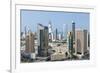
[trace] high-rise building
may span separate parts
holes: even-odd
[[[73,37],[73,41],[75,41],[75,23],[76,22],[72,21],[72,29]]]
[[[67,38],[67,24],[63,24],[63,40],[66,40]]]
[[[58,31],[56,27],[56,32],[55,37],[56,41],[58,38]]]
[[[79,54],[83,56],[87,51],[88,45],[88,39],[87,30],[78,30],[76,31],[75,42],[75,50],[76,54]]]
[[[88,32],[88,47],[90,47],[90,34]]]
[[[35,52],[34,45],[34,34],[32,32],[28,32],[28,34],[27,34],[25,39],[26,41],[26,51],[27,53],[31,53]]]
[[[53,34],[52,29],[53,31],[51,22],[50,20],[48,28],[49,36],[49,40],[52,41],[53,39]]]
[[[49,33],[52,33],[52,25],[50,20],[48,27]]]
[[[58,36],[58,40],[62,40],[62,33],[59,33]]]
[[[44,57],[48,56],[48,42],[49,38],[48,31],[48,27],[41,25],[43,24],[38,24],[38,33],[37,31],[38,35],[38,55],[41,56],[46,56]]]
[[[67,37],[67,48],[69,52],[70,57],[72,57],[74,52],[73,43],[73,36],[72,32],[68,32]]]
[[[46,51],[47,54],[48,48],[48,38],[49,40],[48,36],[49,38],[48,33],[48,27],[46,25],[44,28],[44,47]]]
[[[25,39],[25,53],[29,54],[30,56],[30,58],[35,59],[35,49],[34,46],[35,48],[34,39],[35,41],[34,37],[35,38],[33,33],[30,31],[26,34]]]

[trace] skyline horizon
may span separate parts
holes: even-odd
[[[51,22],[52,28],[53,30],[51,31],[56,31],[54,30],[59,29],[59,32],[63,32],[63,26],[61,25],[66,24],[67,26],[67,30],[70,31],[72,27],[72,21],[76,22],[75,23],[75,28],[78,29],[85,29],[89,32],[90,31],[89,26],[89,15],[90,17],[89,13],[85,13],[75,12],[61,12],[57,11],[59,12],[49,11],[40,11],[36,10],[38,11],[34,10],[29,11],[31,10],[21,10],[21,18],[20,16],[21,20],[21,32],[23,32],[26,30],[23,28],[27,27],[27,30],[30,30],[30,28],[32,32],[36,32],[37,30],[37,26],[39,22],[41,24],[48,27],[49,26],[49,22]]]
[[[90,33],[87,29],[83,29],[79,28],[76,29],[75,27],[75,31],[80,30],[86,30]],[[37,32],[37,30],[35,31],[33,31],[29,28],[28,29],[26,32],[30,31],[33,32],[37,33],[35,32]],[[62,31],[58,31],[58,34],[63,34],[63,29]],[[53,32],[53,34],[56,30],[57,29],[58,30],[56,27]],[[66,32],[71,32],[73,30],[70,30]],[[22,32],[26,33],[25,32],[25,29],[24,31],[20,31]],[[40,24],[42,23],[39,23],[36,25]],[[44,24],[43,26],[45,27]],[[46,27],[48,27],[47,25]]]

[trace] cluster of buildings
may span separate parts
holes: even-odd
[[[89,43],[90,39],[89,41],[89,34],[88,30],[84,29],[76,29],[75,26],[75,22],[72,22],[71,26],[72,26],[70,31],[69,32],[67,28],[68,28],[66,24],[63,25],[63,29],[62,33],[59,33],[57,28],[56,28],[54,33],[53,30],[51,22],[50,21],[48,26],[45,26],[39,23],[37,26],[37,32],[32,32],[31,30],[27,32],[26,33],[26,29],[25,28],[24,38],[21,34],[21,60],[22,62],[27,61],[25,62],[32,60],[32,62],[34,61],[38,62],[36,61],[50,61],[63,60],[78,59],[76,60],[81,59],[89,59],[89,47],[90,49]]]

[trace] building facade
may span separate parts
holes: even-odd
[[[34,34],[32,32],[28,32],[28,34],[27,34],[25,39],[26,43],[26,51],[25,49],[26,53],[31,53],[35,52],[34,45]]]
[[[44,56],[44,57],[48,56],[48,42],[49,38],[48,31],[48,27],[41,25],[43,24],[38,24],[38,56]]]
[[[87,30],[78,30],[76,31],[75,44],[75,50],[76,54],[79,54],[83,56],[87,51],[88,47],[88,39]]]
[[[72,32],[68,32],[67,37],[67,48],[69,53],[69,57],[72,57],[74,52],[73,43],[73,36]]]
[[[25,37],[25,52],[27,56],[28,54],[31,59],[35,59],[36,56],[35,51],[35,42],[34,44],[35,38],[34,40],[35,37],[33,33],[29,31]]]
[[[53,31],[51,21],[50,21],[48,26],[49,38],[50,41],[53,41]]]
[[[67,30],[67,24],[63,24],[63,40],[67,40],[67,32],[68,28]]]

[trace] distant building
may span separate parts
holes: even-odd
[[[67,24],[63,24],[63,40],[66,40],[67,38]]]
[[[90,47],[90,34],[88,32],[88,47]]]
[[[53,31],[51,22],[49,22],[48,30],[49,32],[49,40],[52,41],[53,39],[53,32],[51,31]]]
[[[26,52],[30,53],[35,52],[34,45],[34,34],[32,32],[28,32],[28,34],[26,36]]]
[[[53,33],[53,41],[59,40],[58,39],[58,32],[57,27]]]
[[[31,55],[31,59],[32,58],[35,58],[35,51],[34,44],[35,46],[34,41],[34,34],[33,33],[29,31],[26,36],[25,39],[26,47],[25,48],[25,52]],[[33,57],[33,56],[34,56],[34,57]]]
[[[72,21],[72,31],[73,37],[73,41],[75,41],[75,22]]]
[[[62,34],[60,32],[58,35],[58,40],[62,40]]]
[[[21,32],[20,37],[20,41],[21,51],[25,51],[25,36],[24,32]]]
[[[75,42],[75,50],[76,54],[82,55],[82,56],[87,52],[88,46],[88,37],[87,30],[78,30],[76,31]]]
[[[38,33],[37,31],[38,35],[38,55],[40,56],[44,56],[44,57],[48,56],[48,42],[49,38],[48,31],[48,27],[41,25],[43,24],[38,24]]]
[[[55,33],[56,31],[55,35],[55,39],[58,40],[58,31],[56,27],[56,29]]]

